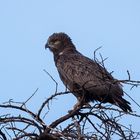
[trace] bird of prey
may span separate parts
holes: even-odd
[[[85,105],[92,101],[98,101],[102,103],[110,103],[119,107],[125,112],[131,112],[132,110],[130,106],[130,103],[122,97],[123,95],[123,90],[120,83],[115,79],[113,77],[105,68],[95,61],[83,55],[78,51],[77,52],[76,48],[71,39],[68,35],[62,32],[58,33],[55,33],[50,36],[47,41],[45,48],[49,48],[49,50],[53,53],[54,59],[54,61],[61,79],[66,87],[75,95],[78,101],[78,103],[82,101]]]

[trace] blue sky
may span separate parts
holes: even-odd
[[[114,77],[120,79],[128,79],[126,71],[129,70],[132,79],[140,80],[140,65],[139,61],[140,45],[140,0],[113,0],[115,1],[109,0],[104,1],[102,0],[87,0],[89,1],[73,0],[70,1],[62,0],[57,1],[53,0],[43,0],[39,1],[27,0],[6,0],[0,2],[0,60],[1,68],[0,73],[1,95],[0,102],[3,102],[12,99],[16,101],[24,101],[38,88],[39,88],[38,92],[30,102],[29,107],[36,111],[42,101],[55,92],[55,85],[48,75],[42,70],[46,69],[54,78],[59,84],[58,91],[64,91],[65,88],[60,80],[54,64],[52,54],[44,49],[44,46],[47,40],[48,36],[55,32],[65,32],[71,37],[78,50],[85,55],[93,59],[93,53],[95,49],[101,46],[100,52],[103,56],[108,58],[105,64],[109,71],[114,71]],[[57,100],[53,104],[57,110],[65,110],[60,112],[58,111],[58,115],[64,114],[72,107],[76,100],[72,95],[68,95]],[[130,87],[126,86],[125,89],[133,99],[140,103],[139,93],[140,91],[140,87],[136,88],[131,91],[129,89]],[[132,108],[140,115],[140,110],[126,95],[125,98],[132,102]],[[136,124],[140,121],[139,120],[133,121],[136,128],[140,127]],[[132,120],[130,119],[130,125]]]

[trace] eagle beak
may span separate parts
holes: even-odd
[[[45,49],[49,48],[49,46],[47,42],[45,45]]]

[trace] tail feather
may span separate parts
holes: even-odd
[[[132,112],[132,110],[130,106],[130,102],[129,102],[126,100],[122,98],[120,98],[120,99],[116,101],[116,105],[120,107],[124,112]]]

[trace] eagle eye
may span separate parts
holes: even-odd
[[[54,40],[54,45],[57,45],[61,43],[61,41],[60,40],[56,40],[55,42]]]

